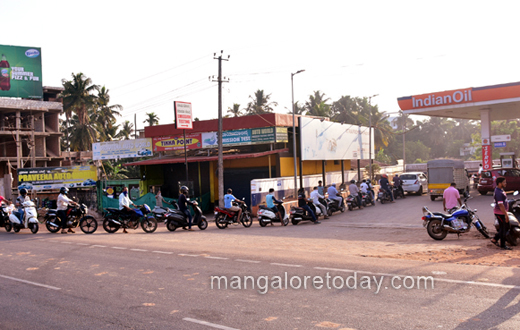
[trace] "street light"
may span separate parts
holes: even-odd
[[[296,199],[298,195],[297,192],[297,165],[296,158],[297,154],[296,149],[296,145],[295,124],[295,111],[294,98],[294,94],[293,79],[294,75],[298,74],[305,71],[306,70],[300,70],[295,73],[291,73],[291,89],[292,93],[293,123],[293,148],[294,170],[294,196]]]
[[[374,97],[376,97],[380,94],[375,94],[371,96],[369,96],[369,175],[371,182],[373,178],[372,167],[372,129],[371,120],[372,114],[371,103],[371,99]]]

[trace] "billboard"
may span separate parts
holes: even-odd
[[[246,145],[251,144],[251,129],[242,129],[238,130],[223,131],[222,142],[224,146],[241,145]],[[218,147],[218,132],[209,132],[207,133],[202,133],[202,148],[209,148]]]
[[[58,167],[36,168],[25,168],[17,169],[19,189],[24,188],[28,190],[60,189],[61,187],[76,188],[82,187],[83,188],[91,187],[96,185],[97,177],[97,170],[95,166],[73,166],[69,167]]]
[[[180,136],[167,136],[157,137],[152,139],[153,147],[153,152],[165,151],[180,150],[184,150],[184,144],[185,144],[183,136],[179,135]],[[196,133],[194,134],[186,134],[186,149],[198,149],[202,147],[202,142],[201,133]]]
[[[174,103],[175,123],[177,129],[193,129],[192,114],[192,107],[191,103],[175,101]]]
[[[346,124],[346,125],[312,118],[300,117],[299,120],[302,160],[333,160],[356,159],[369,159],[369,127]],[[374,133],[372,130],[372,158],[374,158]]]
[[[42,78],[41,55],[41,48],[33,47],[27,47],[0,45],[0,97],[13,97],[39,99],[43,99]]]
[[[92,144],[93,155],[93,159],[96,160],[119,159],[124,158],[149,157],[153,155],[152,148],[152,138],[141,138],[143,139],[126,140],[95,143]]]

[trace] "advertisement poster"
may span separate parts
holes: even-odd
[[[73,166],[71,167],[24,168],[17,170],[18,178],[18,189],[36,190],[59,189],[64,186],[68,188],[84,188],[96,186],[97,176],[97,170],[95,166]]]
[[[222,139],[224,146],[243,145],[251,144],[251,129],[242,129],[240,130],[224,131]],[[218,146],[217,132],[210,132],[208,133],[202,133],[202,148],[212,148]]]
[[[175,101],[174,103],[175,123],[177,129],[193,129],[192,112],[192,107],[191,103]]]
[[[179,136],[167,136],[154,138],[152,139],[154,152],[165,151],[180,150],[184,150],[184,141],[183,134]],[[195,134],[186,134],[186,149],[198,149],[202,147],[201,139],[202,139],[200,132]]]
[[[284,142],[288,142],[288,131],[287,127],[276,127],[276,141],[277,143]]]
[[[41,48],[33,47],[27,47],[0,45],[0,97],[10,97],[43,99],[42,80],[41,53]]]
[[[94,160],[117,159],[125,158],[150,157],[153,155],[152,148],[152,138],[144,138],[142,139],[127,140],[96,143],[92,143],[93,157]]]

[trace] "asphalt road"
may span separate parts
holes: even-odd
[[[420,249],[460,244],[461,239],[474,240],[474,236],[458,239],[453,235],[440,242],[433,241],[427,235],[420,221],[422,204],[440,211],[443,202],[431,202],[427,196],[410,196],[404,200],[336,215],[318,225],[304,223],[297,225],[260,227],[256,221],[251,228],[235,226],[219,231],[212,222],[207,230],[168,232],[163,225],[153,234],[146,234],[140,229],[127,233],[106,234],[100,226],[95,234],[50,234],[43,228],[35,236],[26,231],[16,234],[0,231],[0,329],[351,329],[520,329],[520,268],[477,266],[379,258],[371,255],[399,248]],[[489,228],[492,224],[490,203],[492,196],[476,196],[468,205],[478,208],[482,219]],[[418,276],[433,277],[433,286],[417,288]],[[227,276],[228,286],[219,288],[211,276]],[[289,281],[285,287],[285,275]]]

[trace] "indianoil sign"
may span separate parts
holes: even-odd
[[[468,88],[470,89],[466,89],[451,91],[447,91],[436,93],[426,94],[414,96],[399,98],[398,101],[400,106],[402,110],[408,110],[429,107],[452,105],[464,103],[473,102],[472,88]]]

